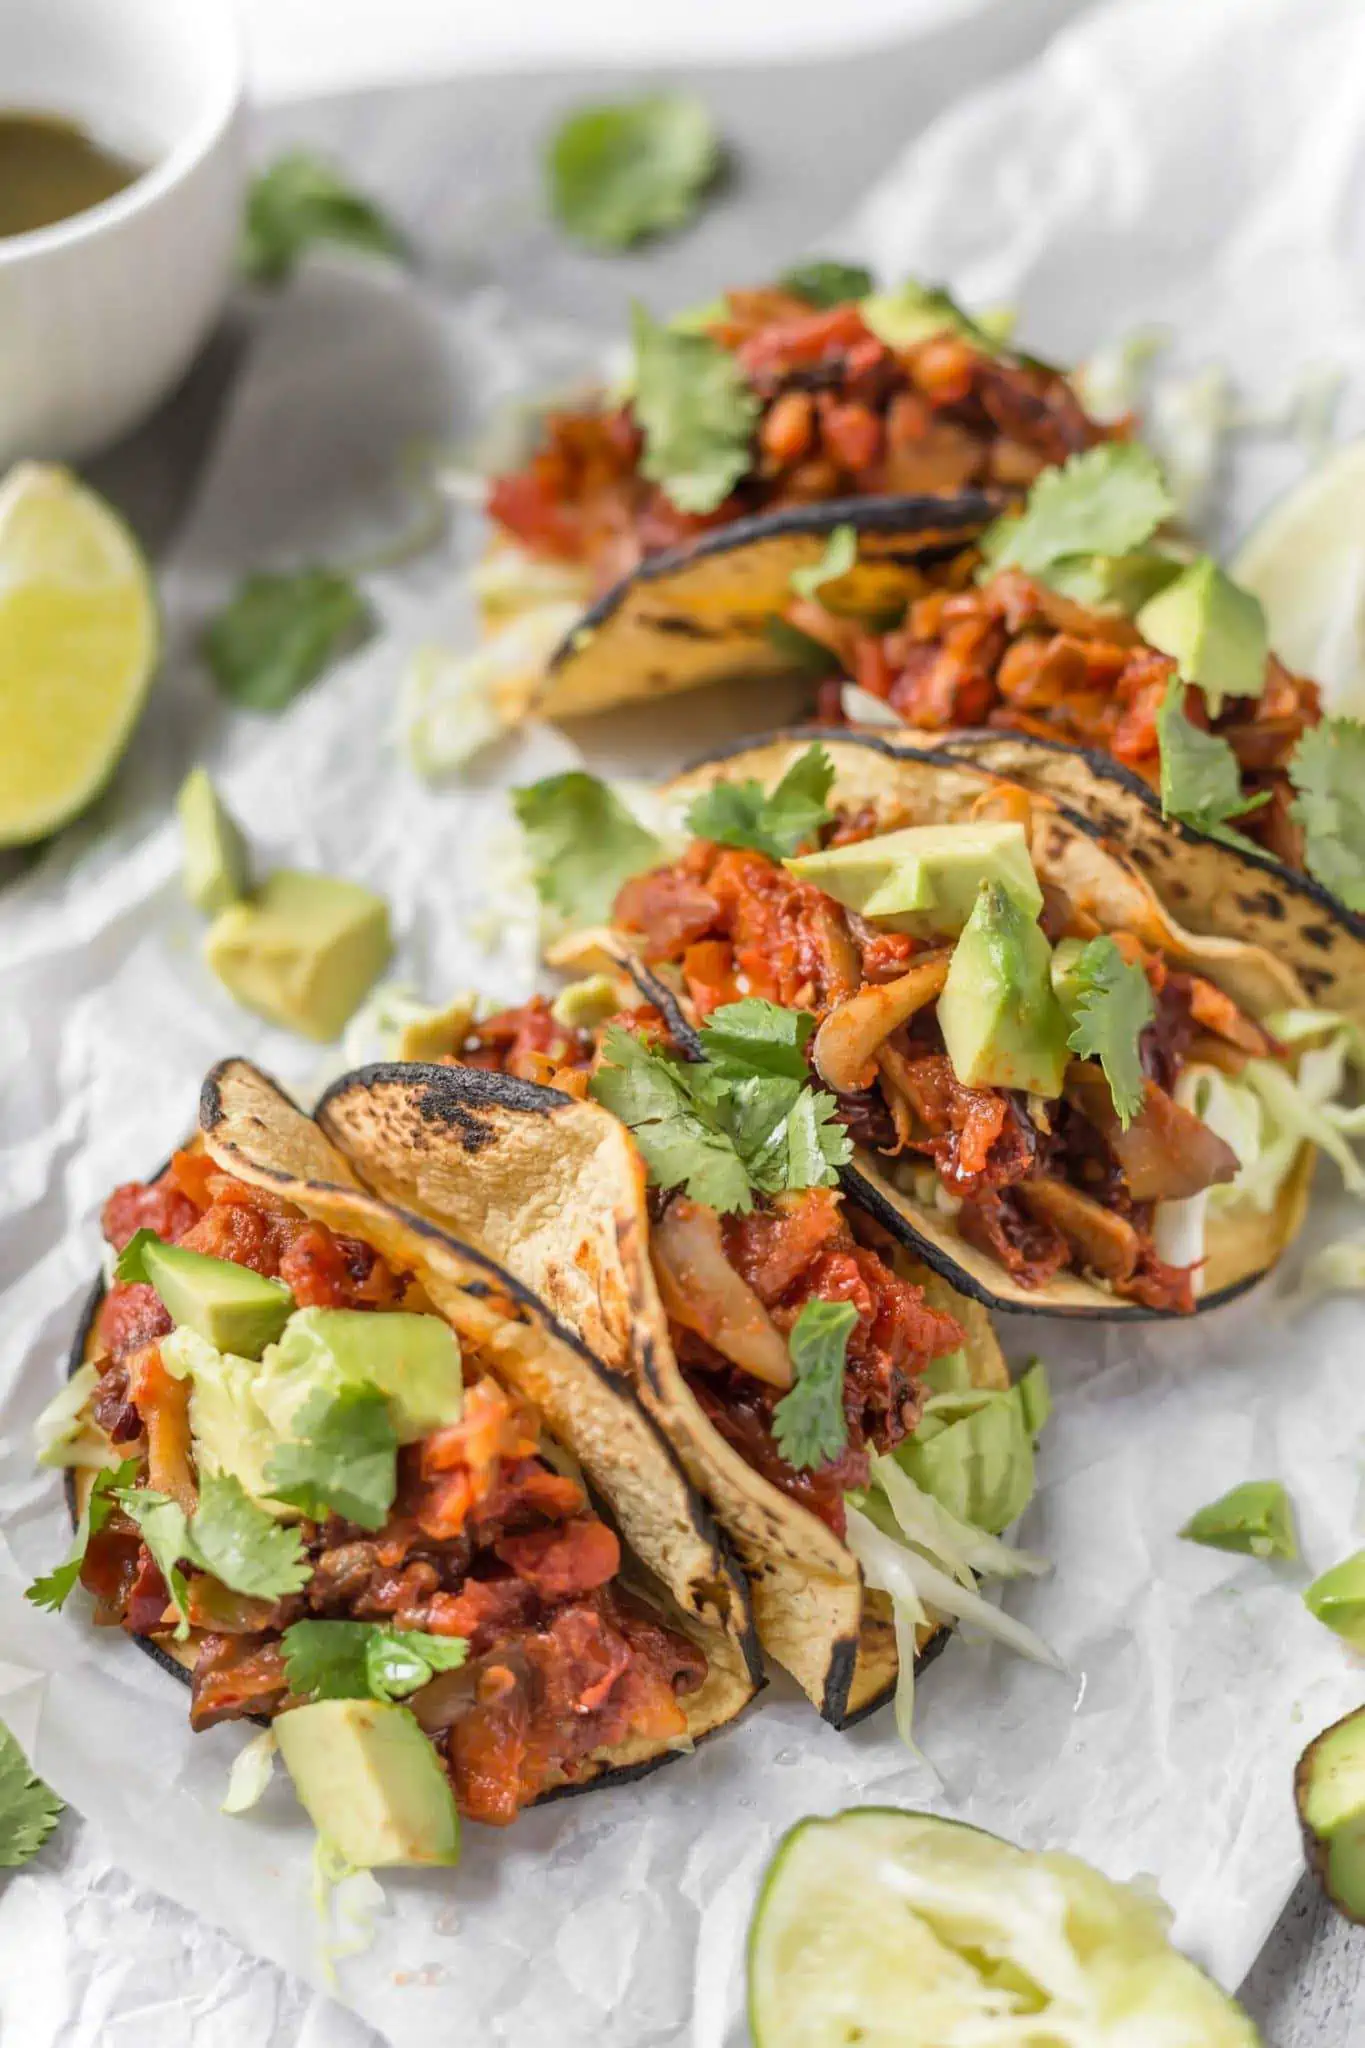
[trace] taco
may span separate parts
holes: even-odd
[[[102,1624],[121,1626],[189,1686],[194,1728],[245,1717],[269,1720],[306,1807],[350,1862],[453,1861],[459,1815],[501,1826],[535,1800],[650,1769],[735,1717],[763,1681],[746,1586],[678,1459],[618,1374],[610,1374],[521,1282],[482,1253],[367,1193],[319,1128],[253,1066],[230,1059],[207,1077],[197,1139],[154,1182],[117,1188],[103,1210],[118,1277],[96,1290],[77,1348],[60,1459],[73,1467],[79,1527],[75,1556],[29,1592],[40,1605],[59,1606],[79,1576]]]
[[[623,883],[608,927],[570,936],[552,955],[564,967],[616,958],[644,996],[687,1026],[756,998],[785,1009],[855,1146],[842,1175],[847,1191],[961,1290],[993,1306],[1110,1318],[1191,1313],[1231,1298],[1268,1270],[1300,1226],[1315,1145],[1332,1154],[1352,1189],[1365,1183],[1348,1143],[1361,1115],[1338,1101],[1360,1036],[1337,1015],[1312,1010],[1291,967],[1268,948],[1189,932],[1168,913],[1143,874],[1079,811],[940,755],[872,737],[782,734],[689,771],[664,792],[694,836],[681,855]]]
[[[753,1179],[753,1159],[715,1133],[694,1171],[679,1179],[646,1140],[643,1157],[622,1120],[583,1093],[600,1061],[634,1058],[639,1085],[669,1085],[683,1072],[656,1011],[624,1010],[601,1030],[547,1025],[543,1001],[508,1016],[474,1028],[462,1056],[491,1066],[391,1064],[366,1068],[335,1082],[317,1109],[324,1128],[376,1191],[475,1241],[538,1293],[611,1369],[627,1372],[726,1530],[749,1576],[760,1640],[837,1727],[875,1708],[896,1685],[908,1710],[915,1671],[951,1616],[983,1617],[973,1571],[1015,1573],[1035,1563],[995,1540],[1032,1493],[1032,1439],[1044,1418],[1041,1368],[1012,1389],[990,1321],[836,1191],[826,1162],[768,1157]],[[805,1082],[769,1074],[772,1101],[748,1090],[748,1116],[803,1120],[813,1108]],[[700,1047],[686,1074],[696,1099],[739,1078]],[[558,1089],[511,1077],[504,1064],[555,1057]],[[1029,1634],[985,1607],[985,1625],[1017,1646],[1038,1650]]]
[[[769,673],[792,658],[765,638],[765,622],[782,607],[791,571],[815,572],[829,529],[850,520],[868,537],[863,596],[878,590],[877,559],[908,559],[904,545],[884,541],[878,510],[899,507],[920,551],[944,547],[1020,495],[1040,472],[1127,429],[1091,419],[1064,373],[1011,348],[942,292],[911,283],[881,294],[866,271],[825,263],[803,266],[774,285],[734,292],[661,325],[635,308],[631,365],[623,384],[543,414],[521,462],[493,478],[485,502],[495,541],[474,582],[489,641],[469,665],[470,679],[492,688],[508,721],[529,708],[551,717],[596,711],[630,696],[692,687],[754,664]],[[934,542],[935,504],[962,495]]]

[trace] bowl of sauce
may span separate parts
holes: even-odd
[[[180,380],[221,310],[230,285],[243,195],[243,63],[232,0],[2,0],[0,7],[0,472],[17,458],[74,459],[89,455],[136,424]]]

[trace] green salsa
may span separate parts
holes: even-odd
[[[51,225],[97,205],[126,188],[142,174],[143,167],[106,149],[78,125],[61,117],[27,110],[0,110],[0,238],[21,234]]]

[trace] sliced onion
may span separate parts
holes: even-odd
[[[784,1392],[792,1386],[793,1372],[788,1347],[760,1300],[727,1259],[716,1212],[683,1196],[671,1202],[652,1235],[651,1252],[661,1298],[669,1317],[700,1336],[735,1365]]]
[[[945,949],[924,954],[902,975],[890,982],[868,984],[827,1014],[816,1035],[813,1048],[815,1067],[828,1086],[841,1095],[868,1087],[874,1077],[877,1051],[890,1034],[941,993],[947,974],[952,952]]]

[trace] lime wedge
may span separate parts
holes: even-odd
[[[1267,616],[1271,647],[1290,668],[1319,682],[1329,712],[1365,718],[1365,442],[1348,443],[1315,468],[1273,506],[1245,540],[1232,565],[1233,578],[1260,599]]]
[[[129,531],[109,506],[62,468],[21,463],[0,486],[0,846],[24,845],[40,839],[77,815],[103,788],[127,744],[156,665],[160,632],[150,571]]]
[[[749,1936],[749,2019],[756,2048],[1019,2048],[1257,2048],[1257,2032],[1239,2008],[1167,1942],[1165,1910],[1154,1894],[1114,1883],[1075,1858],[1058,1853],[1030,1854],[969,1826],[913,1812],[867,1807],[797,1825],[779,1845],[760,1893]]]

